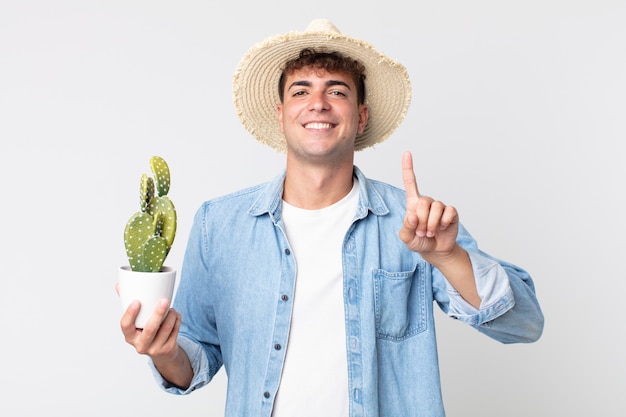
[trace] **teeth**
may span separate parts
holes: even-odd
[[[304,127],[312,129],[327,129],[331,128],[331,124],[329,123],[309,123]]]

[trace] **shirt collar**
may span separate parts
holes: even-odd
[[[248,213],[253,216],[260,216],[268,213],[275,223],[280,217],[280,212],[282,205],[282,198],[284,182],[286,171],[284,170],[269,182],[263,188],[259,196],[249,208]],[[382,197],[374,186],[375,182],[368,179],[357,166],[354,166],[354,174],[357,178],[359,182],[359,201],[356,216],[359,219],[366,217],[369,212],[380,216],[388,214],[389,210]]]

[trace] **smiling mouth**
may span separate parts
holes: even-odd
[[[334,126],[330,123],[312,122],[313,123],[308,123],[304,125],[304,128],[311,129],[320,129],[318,130],[325,129],[329,129],[333,127]]]

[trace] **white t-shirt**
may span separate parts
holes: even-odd
[[[347,366],[342,264],[342,245],[347,231],[354,218],[358,202],[358,184],[355,178],[352,190],[346,197],[332,205],[318,210],[301,209],[283,202],[283,218],[287,237],[296,260],[297,274],[292,319],[284,366],[273,410],[272,417],[348,417],[348,370]]]

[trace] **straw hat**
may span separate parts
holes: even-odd
[[[369,44],[342,34],[332,23],[324,19],[316,19],[311,22],[304,32],[291,31],[286,34],[271,37],[255,45],[243,56],[234,74],[233,85],[234,104],[238,115],[244,126],[257,140],[281,152],[286,152],[287,146],[284,136],[280,131],[275,108],[279,102],[278,85],[282,66],[289,60],[297,57],[303,48],[313,48],[318,51],[329,52],[336,51],[359,61],[365,66],[366,102],[369,108],[369,121],[363,132],[356,137],[355,149],[360,150],[385,140],[400,125],[406,114],[411,100],[411,87],[406,68],[378,52]]]

